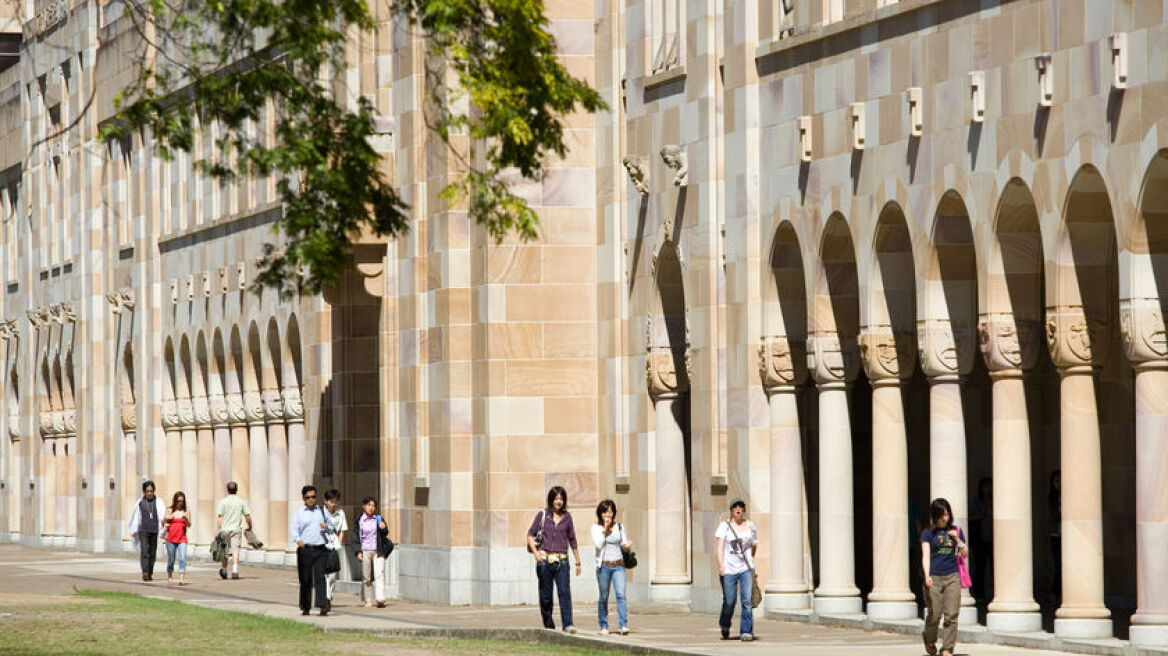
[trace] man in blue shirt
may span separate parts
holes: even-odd
[[[328,532],[334,530],[322,508],[316,505],[317,493],[315,486],[307,485],[302,488],[302,496],[305,505],[294,514],[290,522],[289,542],[295,543],[297,547],[297,564],[300,588],[299,593],[299,605],[302,615],[309,615],[311,606],[313,589],[315,588],[315,600],[321,616],[327,615],[331,609],[327,596],[326,576],[324,571]]]

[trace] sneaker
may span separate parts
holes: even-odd
[[[225,568],[220,568],[219,570],[219,574],[222,580],[223,579],[227,579],[227,573]]]
[[[577,629],[573,626],[569,626],[564,630],[568,633],[573,635],[577,633]]]
[[[750,642],[754,640],[754,638],[752,634],[748,633],[743,633],[741,636],[741,641],[746,642]]]
[[[385,608],[386,606],[386,602],[384,601],[378,601],[376,604],[377,608]]]
[[[619,631],[620,635],[628,635],[629,633],[629,628],[626,626],[622,626]]]
[[[236,580],[240,579],[238,572],[232,572],[231,575],[231,579]]]
[[[607,628],[601,628],[598,633],[602,636],[608,636],[609,632]]]
[[[730,636],[728,627],[722,627],[721,630],[721,636],[723,640],[728,640]]]

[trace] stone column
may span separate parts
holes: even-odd
[[[233,392],[229,390],[225,395],[225,400],[227,408],[230,438],[230,480],[237,482],[239,495],[250,501],[251,489],[249,436],[246,413],[242,394],[237,391]],[[225,489],[219,492],[220,497],[226,494]]]
[[[811,601],[804,569],[804,481],[800,426],[797,397],[797,384],[807,373],[798,356],[805,362],[805,353],[793,354],[786,336],[764,338],[759,348],[759,368],[763,386],[767,394],[770,414],[770,499],[772,532],[769,539],[772,573],[765,589],[765,607],[767,611],[801,611],[810,609]]]
[[[686,603],[690,600],[689,533],[690,509],[688,482],[686,472],[684,434],[676,416],[678,400],[688,391],[689,375],[677,375],[675,360],[682,359],[688,368],[688,351],[678,353],[667,348],[648,352],[646,365],[649,391],[655,403],[653,510],[650,514],[654,527],[654,536],[650,596],[655,602],[672,603]]]
[[[1142,647],[1163,647],[1168,644],[1168,565],[1165,561],[1165,547],[1168,543],[1168,342],[1159,298],[1134,298],[1121,301],[1120,312],[1125,350],[1135,369],[1136,437],[1136,537],[1137,559],[1137,610],[1131,619],[1129,637],[1132,644]]]
[[[968,485],[965,428],[962,400],[962,375],[967,374],[972,364],[973,328],[955,326],[947,319],[930,318],[918,324],[918,340],[922,370],[928,376],[930,387],[929,405],[930,421],[930,498],[942,497],[948,500],[953,511],[955,523],[969,539],[968,506]],[[961,595],[961,609],[958,623],[968,626],[977,625],[977,612],[974,600],[967,589],[963,589]]]
[[[192,497],[197,500],[192,509],[194,516],[190,540],[201,548],[208,546],[214,536],[214,512],[216,485],[214,474],[214,443],[211,412],[209,398],[202,394],[198,394],[192,398],[196,436],[196,444],[198,471],[196,484],[197,488],[188,492],[188,503]]]
[[[213,445],[213,475],[211,475],[211,516],[212,524],[208,530],[214,532],[215,508],[218,500],[226,494],[225,484],[232,479],[232,444],[227,401],[225,395],[215,390],[216,384],[212,383],[212,391],[208,398],[208,402]]]
[[[988,608],[987,625],[991,630],[1010,632],[1041,631],[1040,607],[1033,599],[1033,556],[1030,431],[1023,371],[1033,367],[1039,349],[1037,328],[1006,313],[989,313],[979,323],[979,339],[981,352],[992,381],[992,433],[994,568],[994,597]]]
[[[855,584],[853,470],[848,387],[857,370],[854,364],[845,360],[838,335],[833,331],[819,333],[809,338],[808,367],[819,387],[819,434],[820,582],[814,593],[814,608],[817,613],[828,615],[855,615],[861,613],[862,605],[858,589]]]
[[[181,433],[179,416],[176,399],[170,398],[164,398],[161,405],[162,415],[161,419],[164,433],[164,453],[155,453],[153,461],[158,470],[145,472],[143,477],[152,479],[155,483],[156,493],[165,494],[165,490],[178,488],[181,484]],[[141,496],[141,487],[136,486],[136,496]]]
[[[257,534],[261,531],[268,531],[268,535],[257,535],[267,545],[271,539],[269,521],[269,458],[267,433],[262,396],[259,390],[244,390],[243,395],[244,410],[246,414],[249,450],[250,480],[251,485],[249,503],[252,514],[253,525],[257,530]],[[283,527],[282,531],[287,532],[287,527]]]
[[[123,402],[120,407],[120,423],[122,431],[122,474],[119,489],[119,506],[126,506],[134,496],[134,491],[138,489],[139,474],[138,467],[139,452],[137,430],[137,408],[134,402]],[[124,535],[126,531],[119,526],[118,535],[122,536],[123,550],[130,550],[130,539]],[[128,515],[122,515],[121,524],[126,524],[129,519]],[[119,508],[119,512],[126,513],[125,508]]]
[[[290,517],[296,506],[301,503],[300,492],[301,486],[312,480],[312,473],[309,469],[304,417],[304,408],[299,387],[290,387],[282,390],[285,419],[287,423],[288,457],[287,474],[286,511]],[[295,544],[286,544],[285,562],[295,563]]]
[[[288,524],[288,453],[283,400],[279,389],[268,389],[263,392],[264,415],[267,423],[269,461],[269,504],[268,535],[265,539],[265,549],[276,552],[282,552],[287,542]],[[270,557],[274,563],[283,563],[283,553],[276,553]]]
[[[1061,511],[1063,601],[1056,613],[1055,634],[1064,638],[1104,638],[1112,636],[1110,613],[1103,601],[1104,583],[1103,565],[1101,444],[1093,373],[1107,353],[1105,348],[1093,349],[1092,344],[1106,344],[1106,322],[1087,319],[1082,306],[1058,306],[1047,311],[1047,338],[1051,357],[1060,374],[1060,429],[1062,478]]]
[[[174,492],[180,489],[186,494],[188,505],[198,505],[198,493],[199,465],[197,443],[197,433],[193,403],[190,397],[183,396],[177,399],[176,406],[179,417],[179,428],[181,432],[181,483],[176,479],[172,479],[173,487],[165,491],[159,490],[166,505],[169,506]]]
[[[860,349],[863,363],[873,389],[872,408],[873,461],[872,498],[873,509],[872,526],[873,589],[868,598],[867,612],[870,618],[878,620],[897,620],[917,618],[916,599],[909,586],[909,544],[905,528],[908,524],[908,453],[901,380],[911,375],[916,363],[914,335],[895,335],[890,325],[875,325],[860,335]]]

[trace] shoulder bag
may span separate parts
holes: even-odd
[[[536,549],[540,549],[542,545],[544,527],[546,526],[546,510],[540,510],[540,527],[533,539]],[[532,553],[531,545],[528,545],[527,552]]]
[[[759,607],[762,601],[762,592],[759,584],[757,572],[754,570],[753,565],[750,561],[748,552],[744,550],[743,556],[751,566],[752,580],[752,594],[751,599],[753,608]],[[734,535],[736,540],[741,540],[731,522],[727,521],[727,526]]]
[[[339,572],[341,567],[339,552],[330,548],[325,550],[324,563],[324,570],[326,574],[331,574]],[[325,516],[323,508],[319,509],[327,524],[327,517]]]
[[[636,567],[638,563],[636,553],[631,549],[625,549],[622,545],[621,549],[623,561],[623,565],[626,570],[632,569]],[[622,525],[618,524],[621,535],[622,543],[626,541],[625,538],[626,536]]]
[[[379,525],[385,520],[379,515],[376,516],[375,530],[377,531],[377,552],[379,556],[387,558],[393,551],[395,547],[394,542],[388,537],[388,528],[382,530]]]

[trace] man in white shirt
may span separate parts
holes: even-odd
[[[745,518],[745,502],[736,499],[730,506],[731,520],[720,523],[715,535],[718,568],[723,590],[723,602],[719,622],[723,639],[728,639],[737,597],[741,597],[742,609],[740,623],[741,640],[746,642],[753,641],[753,627],[752,596],[754,581],[754,568],[753,559],[758,543],[757,530],[753,523]]]

